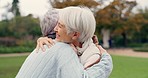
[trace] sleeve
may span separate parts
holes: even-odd
[[[84,73],[84,78],[108,78],[110,74],[111,73],[113,68],[113,64],[111,56],[106,52],[107,53],[104,53],[102,54],[100,62],[85,70],[84,71],[85,75]]]

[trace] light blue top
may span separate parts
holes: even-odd
[[[21,68],[16,76],[16,78],[108,78],[111,72],[113,67],[112,60],[109,54],[108,53],[104,53],[100,62],[99,63],[94,65],[86,70],[84,70],[83,66],[79,61],[78,57],[71,47],[68,44],[57,42],[55,45],[50,48],[49,49],[46,45],[46,50],[47,51],[43,52],[40,50],[38,53],[34,50],[27,58],[23,64]]]

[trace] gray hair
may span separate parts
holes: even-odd
[[[50,34],[54,33],[54,29],[57,24],[59,17],[58,10],[56,9],[51,9],[47,11],[42,20],[40,20],[40,25],[43,36],[48,36],[48,34]]]
[[[85,7],[74,7],[70,6],[72,7],[67,7],[62,10],[59,14],[59,19],[62,20],[65,25],[67,29],[67,34],[71,33],[72,32],[76,32],[74,31],[79,32],[80,32],[80,36],[78,40],[80,41],[78,42],[83,42],[87,41],[87,40],[92,38],[94,34],[96,26],[96,22],[93,14],[90,9],[89,9]]]

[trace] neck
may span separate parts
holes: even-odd
[[[72,44],[76,47],[82,48],[82,43],[77,41],[73,41]]]

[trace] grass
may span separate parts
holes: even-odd
[[[35,48],[33,47],[17,46],[11,47],[0,46],[0,53],[6,53],[4,54],[9,53],[16,53],[29,52],[33,52],[31,51]]]
[[[0,57],[0,78],[15,78],[15,76],[17,73],[24,60],[25,60],[26,56],[22,56],[24,57]]]
[[[113,57],[114,67],[114,68],[112,73],[110,77],[111,78],[148,78],[148,66],[147,68],[148,64],[148,58],[140,58],[132,57],[118,56],[113,56],[112,59]]]
[[[110,78],[148,78],[148,73],[147,75],[148,69],[148,58],[139,58],[133,57],[117,56],[112,56],[114,65],[113,73],[112,71]],[[0,78],[14,78],[23,62],[25,60],[26,56],[22,56],[24,57],[0,57]]]

